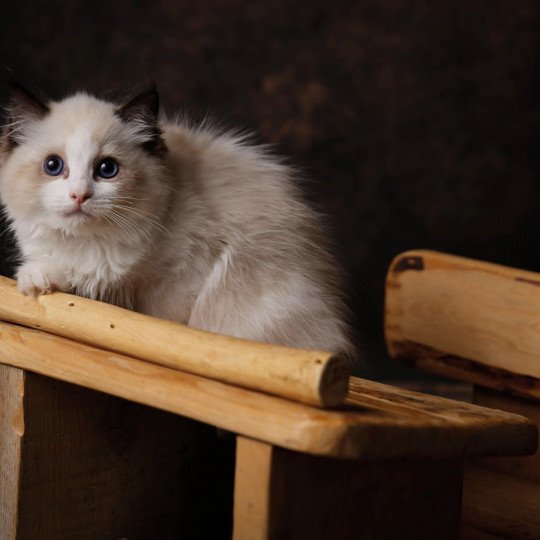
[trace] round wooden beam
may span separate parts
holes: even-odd
[[[191,328],[185,325],[144,315],[104,303],[58,292],[40,296],[36,299],[24,296],[18,292],[15,281],[0,276],[0,320],[38,329],[161,365],[313,405],[329,407],[339,405],[347,394],[349,371],[347,359],[325,351],[296,349],[256,342],[207,332]]]

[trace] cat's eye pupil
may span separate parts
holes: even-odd
[[[62,173],[64,167],[64,163],[62,159],[57,156],[49,156],[44,160],[43,167],[46,173],[52,176],[56,176]]]
[[[107,179],[116,176],[118,172],[118,164],[114,159],[110,158],[104,158],[98,165],[96,171],[97,176]]]

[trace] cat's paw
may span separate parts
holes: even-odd
[[[20,292],[28,296],[35,297],[39,295],[50,293],[60,289],[59,276],[58,274],[46,270],[41,266],[31,263],[27,263],[20,267],[16,274],[17,282],[17,286]]]

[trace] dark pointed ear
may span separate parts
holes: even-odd
[[[117,113],[122,120],[129,122],[131,121],[142,122],[148,125],[156,125],[159,112],[159,95],[155,84],[153,84],[142,93],[132,98],[117,109]]]
[[[30,117],[34,119],[38,119],[49,113],[49,107],[45,104],[32,93],[15,80],[8,80],[8,110],[18,117]]]
[[[26,125],[30,122],[38,120],[44,117],[49,111],[49,107],[28,90],[19,83],[13,80],[8,80],[8,86],[7,119],[6,131],[9,141],[15,146],[19,144],[24,132]]]
[[[152,84],[146,91],[132,98],[116,110],[116,114],[124,121],[135,125],[137,129],[142,137],[141,146],[149,153],[157,156],[161,156],[167,152],[167,148],[162,136],[162,131],[158,125],[159,107],[159,95],[155,84]]]

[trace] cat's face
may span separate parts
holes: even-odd
[[[3,153],[0,171],[0,197],[12,219],[26,222],[28,226],[59,230],[66,234],[85,235],[114,230],[126,233],[136,227],[138,219],[153,213],[151,192],[164,188],[156,184],[162,181],[162,157],[165,150],[157,126],[157,93],[150,91],[135,98],[122,107],[80,93],[61,101],[44,105],[23,89],[17,88],[12,92],[8,111],[11,122],[3,136]]]

